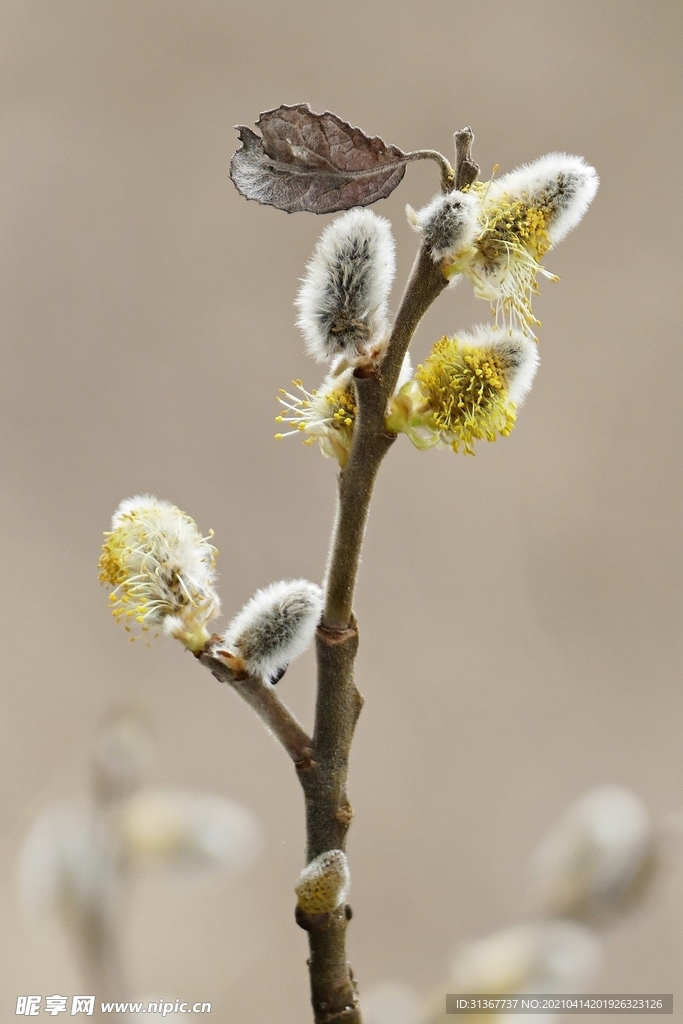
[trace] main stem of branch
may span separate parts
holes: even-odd
[[[318,685],[313,761],[298,770],[306,801],[308,862],[326,850],[345,849],[347,833],[353,813],[347,794],[348,758],[354,731],[363,701],[354,681],[354,666],[359,637],[353,613],[353,600],[362,544],[375,478],[383,459],[395,439],[384,427],[388,398],[393,394],[406,350],[422,316],[447,283],[439,267],[423,248],[419,252],[403,297],[384,358],[379,368],[367,374],[356,373],[357,413],[353,445],[348,463],[340,475],[338,504],[327,574],[325,610],[317,638]],[[346,955],[345,938],[351,911],[341,908],[324,921],[309,928],[309,967],[315,1024],[363,1024],[356,987]]]

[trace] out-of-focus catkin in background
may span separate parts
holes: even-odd
[[[370,519],[357,599],[361,638],[357,680],[366,700],[353,751],[350,956],[361,987],[400,981],[423,993],[439,991],[458,945],[530,919],[531,853],[569,803],[592,786],[617,783],[638,793],[656,824],[683,808],[680,655],[680,310],[681,6],[673,0],[431,2],[403,7],[381,2],[255,4],[212,0],[3,0],[0,4],[0,312],[2,346],[0,456],[2,687],[0,694],[1,1002],[9,1019],[20,993],[78,993],[82,985],[64,936],[27,924],[17,898],[16,860],[31,823],[49,804],[86,795],[97,728],[118,701],[143,704],[157,753],[149,784],[210,793],[246,805],[260,821],[266,842],[260,860],[237,880],[224,874],[135,876],[125,928],[124,960],[135,995],[210,1000],[216,1021],[299,1023],[307,1018],[306,938],[293,922],[294,884],[303,865],[303,810],[295,774],[246,706],[170,641],[129,645],[109,614],[96,567],[102,532],[121,498],[147,491],[174,502],[215,533],[224,614],[229,618],[257,588],[282,577],[321,579],[334,500],[336,465],[294,441],[274,442],[277,389],[296,377],[315,387],[321,377],[294,325],[297,281],[327,218],[287,215],[243,201],[227,178],[236,125],[282,103],[309,101],[405,149],[438,148],[450,156],[453,132],[469,123],[484,178],[556,149],[581,154],[600,172],[601,188],[581,227],[546,258],[561,283],[541,282],[540,372],[512,435],[466,459],[445,451],[418,453],[401,437],[384,465]],[[681,978],[683,871],[674,834],[658,887],[610,930],[593,991],[676,992]],[[394,308],[417,247],[403,208],[423,205],[439,187],[437,169],[411,164],[400,189],[374,209],[392,220],[399,249]],[[463,285],[444,294],[425,319],[411,349],[416,363],[439,336],[488,318],[487,308]],[[313,662],[309,653],[278,684],[297,712],[310,722]]]

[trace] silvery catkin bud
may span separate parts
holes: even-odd
[[[434,262],[438,263],[448,256],[452,256],[471,244],[479,231],[478,220],[480,201],[475,195],[457,191],[437,196],[418,212],[408,205],[405,209],[410,226],[424,234],[424,242]]]
[[[295,887],[298,908],[308,914],[319,914],[330,913],[346,901],[350,885],[350,877],[347,859],[342,850],[331,850],[321,854],[309,863],[302,871]]]
[[[366,208],[350,210],[330,223],[320,237],[306,271],[296,302],[299,312],[297,323],[303,333],[309,353],[319,361],[330,361],[339,354],[354,358],[368,351],[382,339],[387,329],[387,301],[395,271],[394,242],[389,222]]]
[[[259,677],[266,681],[277,682],[293,659],[304,653],[312,641],[322,613],[323,593],[318,585],[303,579],[276,582],[256,593],[230,623],[222,639],[216,643],[212,653],[229,664],[236,671]]]

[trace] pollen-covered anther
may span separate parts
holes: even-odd
[[[278,400],[285,410],[275,420],[286,425],[291,429],[274,435],[277,440],[304,433],[303,443],[309,445],[318,440],[323,456],[335,458],[342,469],[346,466],[350,453],[357,414],[357,401],[353,369],[341,357],[333,366],[320,388],[309,392],[300,380],[292,381],[296,394],[281,389]],[[412,368],[408,354],[406,354],[397,386],[397,391],[412,377]]]
[[[532,383],[539,361],[536,343],[518,331],[509,332],[482,326],[470,334],[442,338],[434,346],[428,358],[416,370],[414,379],[402,388],[390,404],[385,426],[392,432],[405,432],[416,447],[424,449],[434,446],[448,445],[456,452],[462,449],[465,454],[474,454],[474,441],[481,440],[495,441],[498,436],[507,436],[514,426],[517,411]]]
[[[405,207],[409,223],[415,230],[423,233],[425,244],[434,262],[438,263],[471,245],[479,231],[478,218],[480,203],[477,197],[473,194],[456,190],[444,195],[438,195],[426,206],[417,212],[409,206]]]
[[[297,905],[304,913],[313,915],[331,913],[345,902],[350,888],[350,877],[346,855],[340,850],[331,850],[321,854],[309,863],[300,874],[295,890],[297,897]]]
[[[295,395],[281,388],[278,400],[285,410],[275,420],[286,425],[291,429],[274,435],[279,440],[298,433],[306,433],[303,443],[312,444],[317,440],[324,455],[336,458],[342,468],[346,465],[351,446],[357,410],[353,371],[349,368],[337,376],[332,374],[327,377],[319,389],[308,392],[300,380],[293,381]]]
[[[395,270],[394,242],[389,222],[366,208],[352,209],[334,220],[324,231],[317,244],[296,299],[299,315],[297,322],[304,336],[310,354],[319,361],[330,361],[341,353],[352,359],[368,352],[387,332],[387,302]]]
[[[304,579],[277,582],[257,592],[230,623],[223,637],[212,646],[211,653],[224,662],[235,674],[256,676],[266,681],[277,682],[291,661],[303,653],[311,644],[322,612],[323,596],[320,586]]]
[[[205,625],[220,613],[220,602],[214,586],[217,549],[199,531],[193,519],[172,504],[146,494],[122,501],[112,519],[112,530],[106,533],[99,562],[100,582],[114,587],[109,599],[113,617],[134,635],[157,635],[161,630],[179,639],[192,651],[200,650],[210,637]]]
[[[463,273],[471,279],[476,296],[491,302],[497,326],[515,328],[531,336],[539,322],[532,311],[532,298],[538,291],[537,278],[540,274],[551,280],[558,280],[541,265],[542,257],[579,223],[595,195],[599,180],[596,171],[580,157],[561,153],[551,153],[530,164],[522,166],[498,179],[486,183],[476,182],[468,190],[480,200],[478,233],[472,242],[447,257],[445,271],[448,276]]]

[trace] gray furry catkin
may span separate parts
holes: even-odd
[[[318,361],[330,361],[341,353],[353,359],[367,352],[382,339],[387,329],[387,301],[395,271],[394,243],[389,222],[365,208],[351,210],[334,220],[324,231],[309,262],[296,302],[299,312],[297,323],[305,338],[308,350]]]
[[[274,683],[280,679],[291,661],[305,651],[312,641],[322,612],[323,596],[319,586],[304,579],[277,582],[256,592],[229,625],[221,641],[217,643],[215,653],[219,656],[224,652],[238,670]]]

